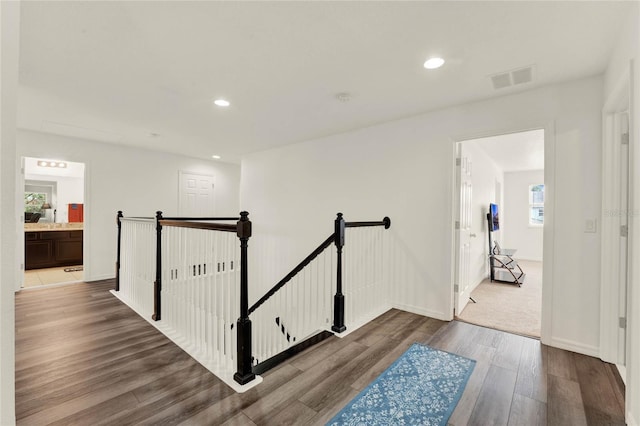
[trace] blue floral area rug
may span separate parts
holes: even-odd
[[[332,425],[446,425],[462,394],[477,361],[415,343],[373,382],[359,394],[327,424]]]

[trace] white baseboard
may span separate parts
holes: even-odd
[[[546,345],[570,351],[597,358],[599,358],[600,350],[599,352],[599,347],[588,345],[573,341],[565,339],[552,337],[551,339],[544,339],[542,343],[546,344]]]
[[[397,303],[393,305],[393,309],[394,308],[416,314],[444,321],[449,321],[452,319],[444,313],[410,305],[402,304],[397,304]]]
[[[341,333],[337,333],[333,332],[337,337],[342,338],[346,336],[360,328],[379,316],[390,310],[392,307],[387,305],[380,308],[371,312],[366,316],[352,323],[348,324],[346,330]],[[330,327],[326,330],[332,332]]]

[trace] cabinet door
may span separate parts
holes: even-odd
[[[41,267],[47,267],[53,265],[53,242],[50,240],[27,240],[25,246],[25,270],[33,269]]]
[[[61,263],[77,262],[78,264],[82,264],[82,258],[83,260],[82,251],[82,240],[57,240],[56,243],[56,252],[55,254],[56,262]]]

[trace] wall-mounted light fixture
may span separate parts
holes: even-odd
[[[38,160],[37,165],[41,167],[62,168],[67,168],[67,163],[65,162],[60,161],[56,161]]]

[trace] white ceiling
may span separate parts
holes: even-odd
[[[464,143],[472,143],[479,147],[501,168],[503,172],[510,172],[536,170],[544,170],[544,130],[529,131],[483,138],[466,141]]]
[[[237,162],[246,153],[333,134],[449,106],[602,73],[631,2],[287,2],[87,1],[49,2],[23,1],[21,14],[20,77],[18,127],[131,145],[206,158],[218,153],[226,161]],[[497,91],[492,88],[490,75],[534,64],[534,82]],[[432,55],[440,55],[448,61],[438,70],[425,70],[421,64]],[[213,106],[212,99],[222,96],[233,103],[227,110]],[[334,95],[349,92],[352,100],[340,103]]]

